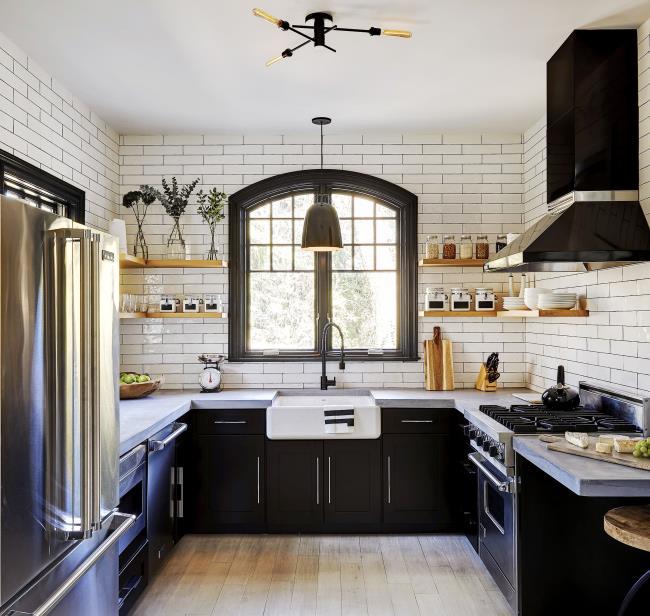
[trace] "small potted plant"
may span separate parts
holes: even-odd
[[[157,191],[151,187],[146,185],[142,185],[139,191],[130,191],[125,194],[123,198],[123,206],[132,210],[134,216],[136,220],[137,230],[134,242],[134,256],[140,256],[146,260],[148,257],[148,248],[143,231],[143,224],[147,213],[148,207],[157,199]]]
[[[172,217],[174,223],[167,242],[167,256],[171,259],[186,259],[186,245],[182,233],[182,229],[180,225],[180,218],[186,209],[191,195],[201,178],[197,178],[190,183],[184,186],[179,186],[176,177],[172,177],[171,185],[163,177],[162,182],[163,191],[157,193],[158,198],[168,215]]]
[[[206,194],[201,190],[197,193],[198,207],[198,213],[209,228],[211,237],[210,248],[207,255],[207,260],[216,260],[218,257],[218,250],[215,244],[215,237],[216,225],[225,218],[224,208],[228,200],[227,194],[219,191],[214,187]]]

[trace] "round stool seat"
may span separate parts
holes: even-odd
[[[625,506],[612,509],[605,514],[604,519],[604,531],[613,538],[620,542],[635,548],[650,552],[650,505],[642,506]]]

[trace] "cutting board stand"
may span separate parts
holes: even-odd
[[[475,389],[484,392],[495,392],[497,388],[497,381],[490,383],[487,377],[487,369],[484,363],[482,363],[475,384]]]

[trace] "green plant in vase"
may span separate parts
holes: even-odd
[[[218,257],[218,250],[215,244],[215,237],[216,225],[225,218],[224,208],[228,201],[228,197],[226,193],[218,191],[216,188],[212,188],[208,193],[204,193],[201,189],[197,194],[198,208],[197,212],[209,227],[211,239],[210,248],[207,255],[207,260],[216,260]]]
[[[157,192],[151,187],[144,185],[137,191],[130,191],[125,194],[123,198],[123,206],[132,210],[134,216],[136,220],[137,230],[134,242],[134,256],[140,256],[146,260],[148,257],[148,248],[143,231],[143,224],[147,213],[148,207],[157,199]]]
[[[186,259],[186,245],[182,233],[182,229],[180,225],[180,218],[186,210],[190,197],[200,179],[198,177],[189,184],[180,187],[175,176],[169,184],[163,177],[162,182],[163,192],[158,191],[157,195],[167,214],[172,217],[174,223],[167,242],[167,257],[173,259]]]

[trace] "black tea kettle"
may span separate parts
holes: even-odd
[[[578,407],[580,403],[580,397],[578,391],[571,387],[565,385],[565,379],[564,366],[560,365],[557,370],[557,384],[543,392],[541,398],[544,405],[547,409],[557,411],[571,411]]]

